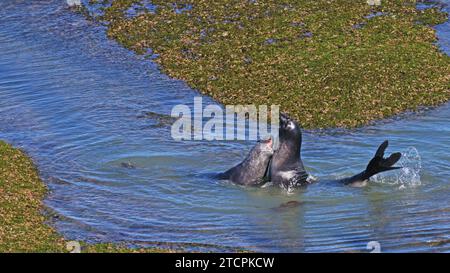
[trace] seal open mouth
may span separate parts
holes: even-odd
[[[262,139],[261,142],[267,144],[272,144],[272,137],[268,137],[267,139]]]
[[[271,149],[273,149],[273,142],[272,137],[269,137],[269,138],[262,140],[261,139],[261,143],[265,144],[266,145]]]

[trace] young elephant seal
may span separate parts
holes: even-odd
[[[240,185],[251,186],[261,185],[264,180],[269,163],[273,154],[273,144],[272,139],[269,139],[258,142],[256,146],[252,149],[244,161],[234,167],[223,173],[219,175],[218,179],[228,180]]]

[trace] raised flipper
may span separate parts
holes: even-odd
[[[395,153],[391,154],[388,158],[384,158],[384,153],[389,144],[387,139],[381,144],[377,150],[375,155],[370,161],[366,168],[366,170],[352,177],[340,180],[346,185],[365,181],[369,179],[372,176],[379,173],[391,170],[399,169],[402,167],[393,167],[394,164],[398,162],[401,157],[401,153]]]
[[[385,140],[379,147],[375,155],[371,160],[366,168],[365,172],[368,177],[368,178],[378,173],[401,168],[402,167],[392,167],[394,164],[398,162],[401,157],[401,153],[398,152],[396,153],[391,154],[388,158],[384,158],[384,153],[386,149],[388,146],[388,140]]]

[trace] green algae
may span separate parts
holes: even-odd
[[[154,0],[155,10],[146,11],[144,3],[139,0],[116,0],[104,9],[105,13],[101,18],[108,26],[108,35],[127,48],[139,54],[148,54],[149,50],[158,56],[155,60],[164,72],[173,77],[185,81],[192,87],[224,104],[277,104],[307,128],[342,127],[353,127],[366,124],[373,120],[388,117],[406,110],[414,110],[422,106],[434,106],[447,101],[450,96],[450,58],[437,49],[435,32],[431,26],[446,21],[447,15],[436,8],[417,10],[414,1],[399,0],[383,1],[381,6],[370,6],[364,1],[337,0],[333,1],[317,0],[278,0],[252,1],[230,0],[211,1],[199,0],[170,1]],[[132,17],[127,14],[128,10],[139,7],[139,12]]]
[[[23,252],[55,253],[68,252],[73,249],[66,246],[69,241],[58,234],[52,227],[47,224],[48,220],[46,216],[42,213],[45,209],[42,200],[49,190],[39,178],[38,173],[32,161],[28,158],[26,154],[1,141],[0,142],[0,253]],[[170,246],[161,248],[157,247],[139,248],[134,248],[124,245],[108,243],[100,244],[88,244],[80,241],[80,251],[83,253],[102,253],[106,252],[121,253],[148,253],[175,252],[178,250]]]
[[[43,183],[40,181],[36,170],[31,162],[24,153],[11,147],[3,142],[0,142],[0,248],[0,252],[59,252],[64,251],[64,242],[50,227],[44,224],[46,219],[41,213],[42,207],[42,200],[47,190]]]

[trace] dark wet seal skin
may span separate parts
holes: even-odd
[[[228,180],[236,184],[248,186],[254,186],[261,185],[264,181],[264,177],[265,177],[270,160],[273,154],[273,144],[272,139],[267,139],[269,140],[260,141],[250,152],[244,161],[234,167],[223,173],[217,176],[217,179]]]
[[[121,167],[129,169],[136,169],[136,168],[132,163],[128,162],[122,162],[120,165]]]
[[[308,176],[301,159],[301,152],[302,134],[300,128],[296,122],[292,120],[285,114],[281,114],[280,117],[279,140],[279,146],[273,156],[270,167],[270,179],[274,184],[287,188],[291,186],[299,186],[308,184],[307,180]]]

